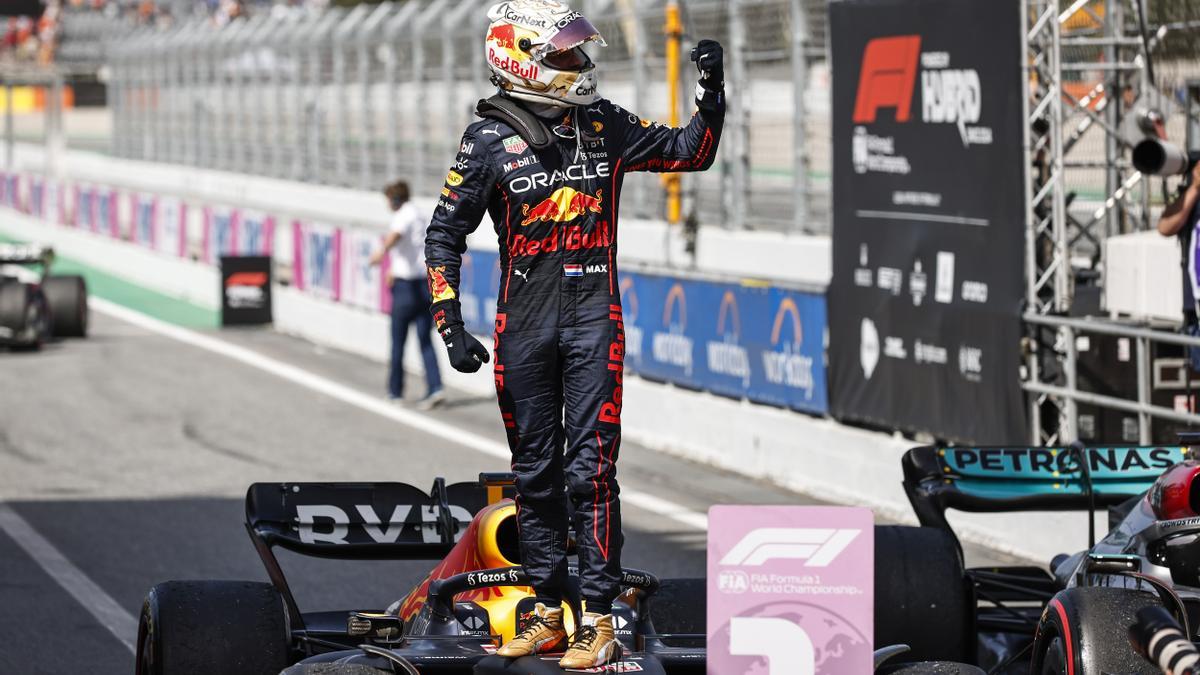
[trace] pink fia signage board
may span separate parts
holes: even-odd
[[[872,513],[866,508],[811,506],[713,506],[709,512],[708,544],[707,671],[710,675],[843,675],[873,672],[874,527]]]

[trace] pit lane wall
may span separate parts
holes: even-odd
[[[620,279],[625,305],[627,372],[624,389],[625,437],[638,443],[836,501],[870,506],[883,516],[905,522],[914,520],[900,486],[899,458],[912,441],[844,426],[827,418],[824,296],[816,289],[791,282],[737,280],[702,274],[675,276],[653,271],[635,258],[625,261]],[[382,272],[365,264],[382,230],[310,217],[284,217],[295,208],[284,202],[277,210],[231,206],[216,194],[176,193],[158,184],[135,190],[96,180],[95,174],[54,179],[34,170],[0,174],[0,231],[16,238],[52,243],[65,254],[151,288],[208,307],[219,307],[219,284],[215,261],[221,253],[272,254],[291,283],[276,287],[276,329],[383,361],[388,355],[387,301]],[[1061,532],[1078,533],[1076,547],[1085,541],[1081,515],[1030,514],[1022,516],[958,518],[964,538],[1039,560],[1070,548]],[[484,341],[491,331],[499,269],[494,241],[475,239],[465,262],[462,289],[465,319]],[[442,355],[443,373],[452,387],[483,396],[493,395],[491,378],[451,372]],[[414,343],[405,364],[420,370]]]

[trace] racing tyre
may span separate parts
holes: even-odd
[[[363,664],[315,663],[293,665],[278,675],[391,675],[397,671],[386,670]]]
[[[49,336],[50,320],[44,294],[37,286],[17,281],[0,281],[0,340],[20,349],[38,350]]]
[[[903,662],[940,661],[969,663],[974,661],[974,594],[965,573],[958,546],[951,534],[938,528],[897,526],[875,526],[875,602],[874,645],[907,644],[912,650],[895,657]]]
[[[53,337],[86,337],[89,317],[87,287],[84,278],[78,275],[64,275],[46,277],[41,284],[50,310]]]
[[[1069,588],[1058,593],[1049,603],[1039,624],[1034,645],[1032,675],[1100,675],[1104,673],[1120,673],[1124,675],[1162,675],[1160,671],[1136,653],[1127,638],[1129,626],[1134,625],[1136,612],[1145,607],[1160,605],[1157,597],[1143,592],[1111,587]]]
[[[657,634],[706,634],[706,580],[701,578],[662,579],[659,589],[650,597],[649,617]]]
[[[137,675],[277,675],[290,664],[290,639],[282,597],[271,584],[245,581],[168,581],[152,588],[144,602],[139,623],[136,668]]]
[[[885,665],[876,671],[876,675],[986,675],[985,671],[975,666],[957,663],[945,662],[925,662],[923,663],[909,663],[894,665]]]

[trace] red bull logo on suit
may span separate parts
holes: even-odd
[[[560,250],[570,251],[609,247],[612,242],[611,228],[608,221],[600,221],[592,231],[586,231],[579,225],[557,228],[544,239],[533,239],[521,234],[515,235],[509,248],[509,255],[514,258],[535,256]]]
[[[570,187],[563,187],[554,191],[550,196],[531,208],[528,204],[522,206],[522,213],[525,217],[521,225],[526,226],[539,221],[569,222],[579,216],[589,213],[601,213],[602,190],[598,190],[594,196],[580,192]]]

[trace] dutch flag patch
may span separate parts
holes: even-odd
[[[584,275],[583,266],[580,264],[563,264],[563,272],[565,277],[581,277]]]

